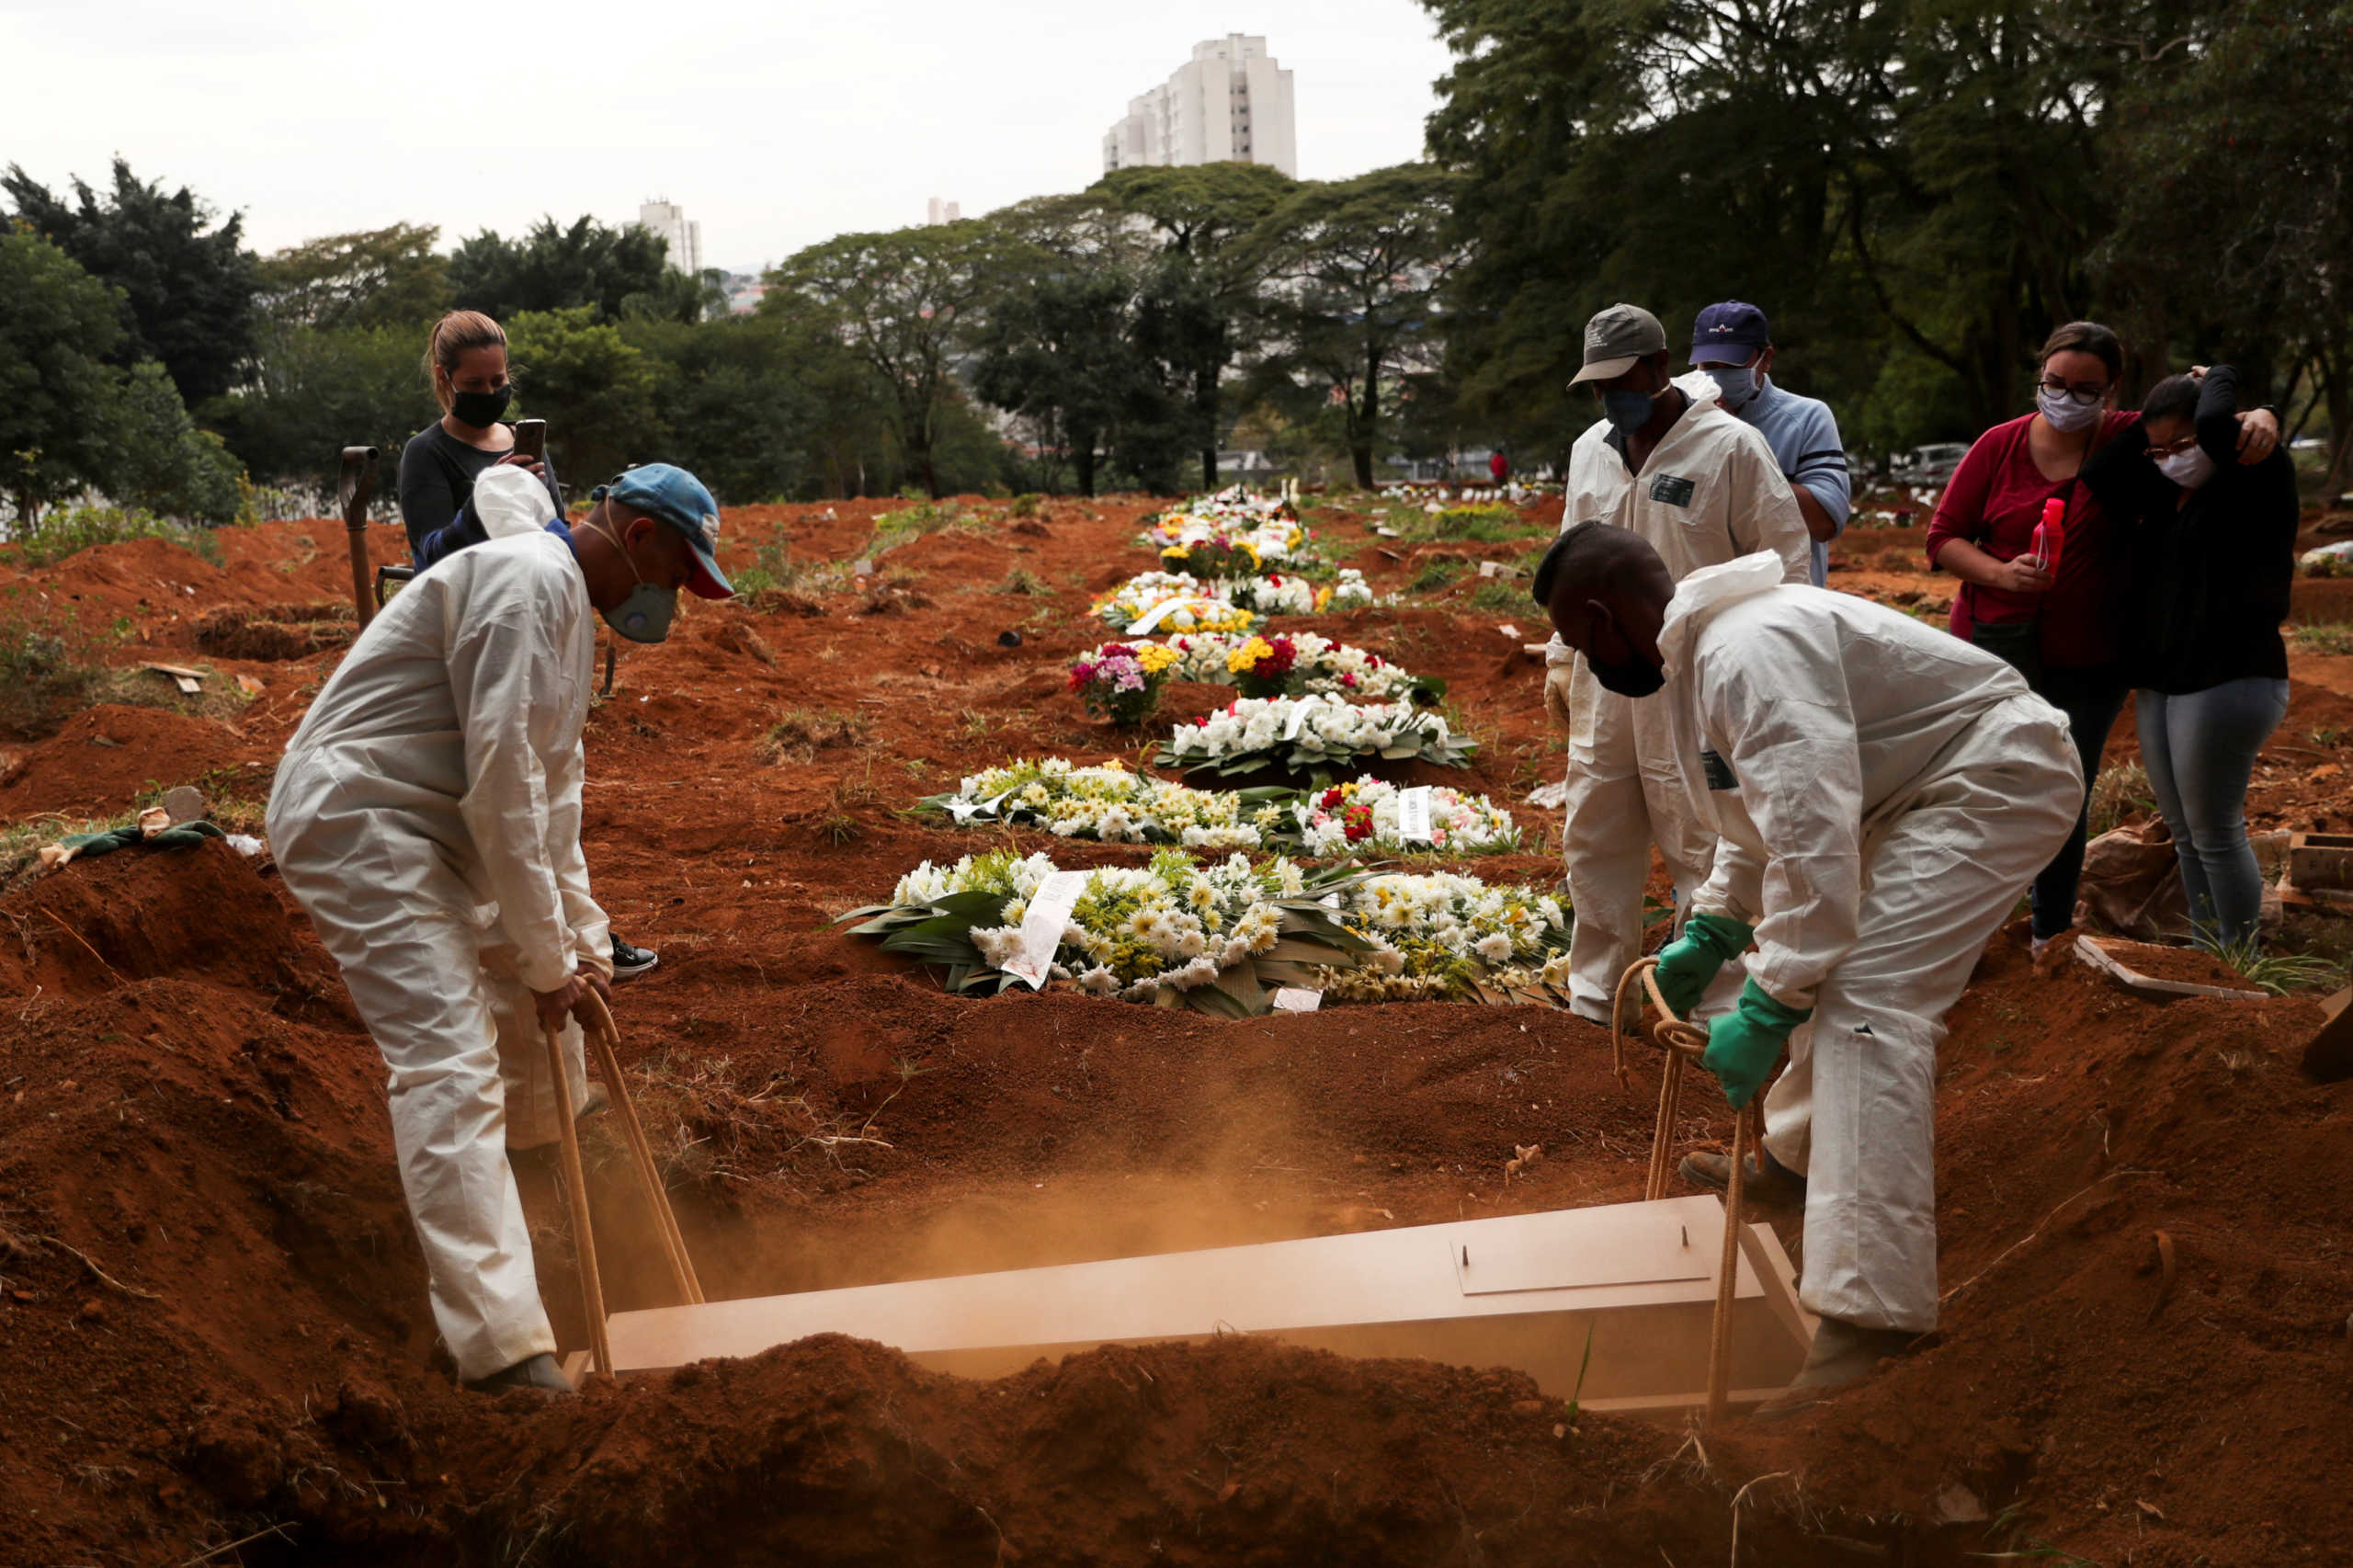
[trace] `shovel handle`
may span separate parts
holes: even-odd
[[[367,507],[374,494],[380,453],[374,446],[348,446],[341,449],[337,492],[350,551],[354,604],[362,631],[371,623],[375,609],[366,534]]]

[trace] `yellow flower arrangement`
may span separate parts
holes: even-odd
[[[1176,650],[1165,644],[1145,643],[1137,648],[1135,656],[1140,666],[1148,675],[1156,675],[1177,663],[1181,655]]]
[[[1226,669],[1233,674],[1247,674],[1261,661],[1273,655],[1274,649],[1264,638],[1254,635],[1245,642],[1230,652],[1226,660]]]

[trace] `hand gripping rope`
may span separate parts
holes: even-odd
[[[1644,1197],[1652,1202],[1665,1198],[1672,1154],[1672,1140],[1688,1065],[1699,1059],[1708,1045],[1708,1030],[1677,1017],[1665,1003],[1655,983],[1656,958],[1645,956],[1625,971],[1613,998],[1611,1030],[1614,1069],[1622,1085],[1629,1079],[1623,1054],[1625,1011],[1629,992],[1641,988],[1633,1002],[1633,1020],[1639,1022],[1644,997],[1658,1015],[1651,1027],[1651,1038],[1666,1057]],[[1761,1119],[1761,1096],[1736,1113],[1724,1208],[1725,1219],[1709,1352],[1707,1421],[1721,1421],[1727,1410],[1730,1387],[1730,1341],[1741,1233],[1745,1221],[1745,1169],[1753,1145],[1761,1142],[1761,1125],[1752,1132],[1752,1119]]]
[[[597,1074],[608,1088],[610,1104],[652,1210],[676,1289],[688,1304],[701,1304],[705,1299],[617,1058],[618,1035],[613,1019],[602,998],[592,991],[587,997],[594,1026],[583,1030],[595,1053]],[[563,1165],[568,1202],[572,1210],[583,1307],[588,1328],[593,1369],[610,1376],[613,1368],[605,1308],[573,1105],[558,1031],[542,1028],[558,1101]]]

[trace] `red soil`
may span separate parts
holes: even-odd
[[[2097,942],[2099,949],[2124,967],[2146,978],[2240,991],[2256,989],[2243,976],[2202,949],[2102,937]]]
[[[1962,1562],[1964,1553],[2063,1550],[2106,1564],[2327,1562],[2353,1532],[2346,1310],[2353,1303],[2347,1087],[2313,1087],[2293,1067],[2313,1004],[2142,1000],[2073,963],[2035,977],[2016,930],[1998,940],[1953,1019],[1938,1086],[1944,1330],[1876,1380],[1789,1422],[1736,1421],[1700,1438],[1569,1410],[1508,1373],[1315,1356],[1254,1340],[1091,1355],[981,1384],[926,1374],[880,1346],[835,1338],[612,1387],[561,1409],[460,1393],[437,1351],[383,1119],[383,1071],[315,942],[265,867],[218,846],[85,861],[0,900],[0,1562],[181,1562],[252,1535],[211,1561],[256,1563],[936,1562],[1705,1562],[1757,1563]],[[1639,1194],[1656,1086],[1649,1061],[1621,1087],[1601,1030],[1552,1011],[1423,1005],[1230,1022],[1062,995],[962,1001],[822,921],[878,897],[912,864],[1007,842],[1076,862],[1138,856],[1019,832],[961,833],[896,811],[1011,755],[1133,756],[1140,740],[1086,722],[1061,687],[1062,665],[1101,638],[1085,597],[1135,565],[1134,502],[1050,505],[1044,535],[937,533],[884,558],[901,597],[815,593],[814,609],[692,607],[670,645],[631,654],[589,731],[588,861],[624,936],[663,950],[662,967],[620,994],[626,1059],[710,1293],[745,1294],[1620,1199]],[[1558,765],[1533,666],[1495,626],[1536,616],[1470,609],[1475,578],[1426,604],[1311,622],[1435,675],[1489,744],[1464,786],[1512,800],[1532,852],[1462,865],[1489,876],[1550,878],[1556,820],[1515,802]],[[330,552],[276,570],[340,530],[316,523],[229,533],[223,574],[165,545],[92,552],[29,581],[138,625],[124,657],[187,657],[204,609],[331,598],[344,569]],[[176,731],[142,748],[143,771],[75,772],[70,727],[34,745],[0,812],[120,810],[125,791],[275,754],[336,651],[290,662],[210,661],[270,683],[215,751]],[[874,503],[731,513],[731,566],[780,527],[801,561],[863,554]],[[663,1300],[653,1258],[603,1146],[595,1201],[614,1306]],[[869,716],[842,743],[764,764],[756,743],[793,709]],[[561,1225],[529,1171],[545,1297],[577,1339]],[[1314,519],[1385,588],[1403,577],[1352,519]],[[2259,784],[2258,801],[2299,827],[2301,774]],[[1699,1092],[1683,1134],[1722,1137],[1723,1106]],[[2301,678],[2282,739],[2328,711]],[[1048,598],[995,591],[1016,565],[1044,578]],[[1541,1142],[1546,1160],[1507,1181],[1514,1144]],[[200,592],[158,600],[152,583],[175,573]]]

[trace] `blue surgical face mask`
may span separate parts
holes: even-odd
[[[608,532],[638,582],[621,604],[598,613],[605,621],[620,636],[642,643],[658,643],[666,640],[676,609],[677,590],[661,588],[642,578],[625,540],[618,530]]]
[[[1736,411],[1754,399],[1761,390],[1756,369],[1752,366],[1710,366],[1706,371],[1718,386],[1722,403],[1729,409]]]
[[[1605,417],[1620,431],[1630,434],[1644,426],[1651,417],[1657,394],[1637,391],[1610,389],[1602,391],[1599,395]]]

